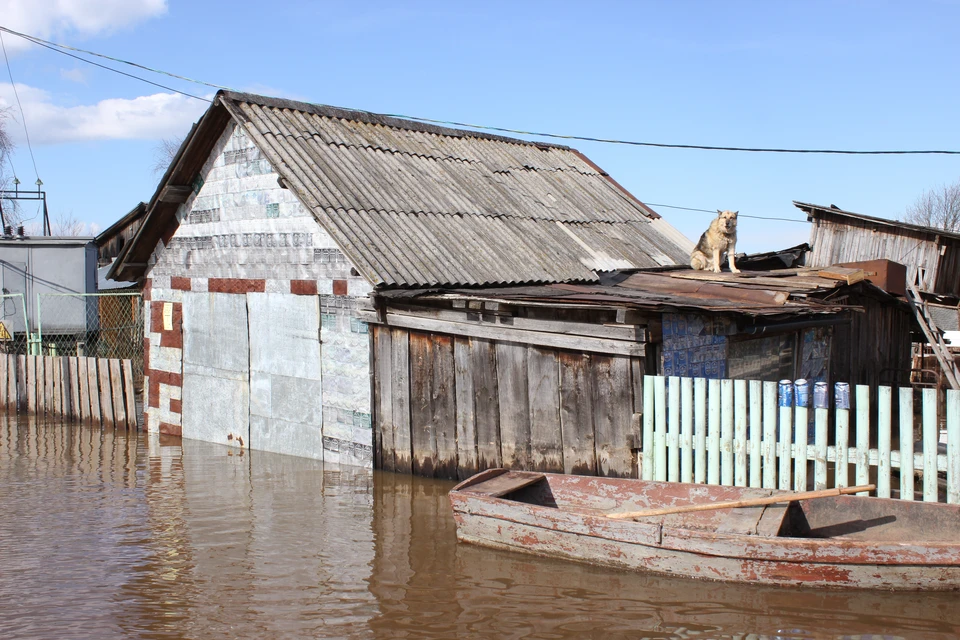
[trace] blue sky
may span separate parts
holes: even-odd
[[[640,141],[727,146],[857,149],[960,149],[957,25],[960,21],[960,2],[457,2],[213,2],[170,0],[0,0],[0,26],[237,89],[358,109],[526,130]],[[185,133],[207,105],[3,35],[53,218],[68,214],[100,230],[152,195],[159,177],[152,169],[157,141]],[[742,215],[795,219],[801,223],[742,218],[739,249],[752,252],[782,248],[807,240],[810,230],[791,200],[837,205],[853,211],[895,219],[926,189],[960,180],[960,156],[839,156],[672,150],[570,141],[644,202],[706,209],[737,208]],[[692,240],[709,222],[710,214],[654,207]],[[29,185],[36,179],[19,122],[6,123],[19,145],[14,161],[19,180]],[[186,92],[210,96],[213,89],[119,67]],[[14,105],[5,68],[0,71],[0,104]]]

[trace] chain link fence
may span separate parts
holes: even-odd
[[[29,300],[22,294],[0,294],[0,351],[11,354],[26,355],[67,356],[131,359],[137,383],[142,382],[144,350],[144,306],[141,292],[121,292],[90,294],[38,294],[35,301]]]

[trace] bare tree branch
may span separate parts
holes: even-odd
[[[6,123],[9,117],[9,108],[0,110],[0,189],[7,189],[11,187],[13,177],[11,172],[7,173],[8,161],[14,149],[14,144],[7,131]],[[7,226],[15,227],[22,222],[23,215],[19,203],[15,200],[3,199],[0,203]]]
[[[154,163],[152,167],[154,173],[159,174],[165,172],[175,157],[184,139],[183,137],[175,137],[173,138],[163,138],[154,148]]]
[[[914,203],[908,207],[901,219],[907,222],[960,233],[960,180],[952,184],[940,186],[929,190],[920,195]]]
[[[67,213],[59,213],[52,225],[52,232],[53,236],[70,237],[83,236],[86,229],[86,224],[77,219],[72,212]]]

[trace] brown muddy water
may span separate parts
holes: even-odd
[[[504,638],[953,638],[960,635],[960,596],[953,594],[909,594],[824,592],[754,587],[662,578],[458,545],[446,495],[453,483],[333,466],[298,458],[238,450],[192,441],[169,441],[77,425],[47,424],[0,415],[0,638]]]

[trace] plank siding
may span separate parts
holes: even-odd
[[[609,477],[629,477],[632,467],[630,443],[632,412],[630,358],[593,355],[591,359],[591,378],[593,382],[595,443],[598,475]]]
[[[377,454],[381,469],[388,471],[395,471],[395,428],[393,420],[393,379],[391,333],[389,329],[377,326],[373,326],[374,335],[376,346],[374,357],[375,373],[375,401],[379,448]]]
[[[395,447],[394,451],[395,465],[395,471],[403,473],[410,473],[412,469],[411,428],[410,418],[409,355],[409,337],[407,331],[400,329],[392,329],[391,334],[392,370],[392,408],[393,422],[395,426]]]
[[[457,479],[456,407],[455,374],[454,339],[450,336],[432,335],[430,339],[432,344],[431,404],[437,455],[434,470],[435,477],[450,479]]]
[[[555,472],[559,473],[563,471],[563,450],[560,421],[559,364],[556,351],[530,346],[527,355],[529,391],[531,462],[530,469],[545,472]]]
[[[529,390],[527,380],[527,347],[521,344],[500,342],[496,344],[502,464],[509,469],[529,469],[531,463]]]
[[[501,466],[500,439],[500,417],[497,372],[497,352],[495,343],[487,339],[471,338],[470,344],[475,404],[475,412],[477,439],[478,463],[479,470]]]
[[[456,396],[456,439],[458,466],[458,479],[464,479],[473,475],[479,471],[475,406],[475,395],[471,355],[470,338],[456,337],[454,343],[455,390]]]
[[[596,475],[596,461],[592,383],[590,379],[590,356],[579,353],[563,351],[558,353],[560,365],[560,416],[563,451],[564,474]]]
[[[437,443],[435,430],[433,404],[435,400],[434,389],[435,364],[430,335],[411,331],[409,335],[410,388],[410,407],[412,458],[412,470],[415,475],[433,477],[437,458]]]

